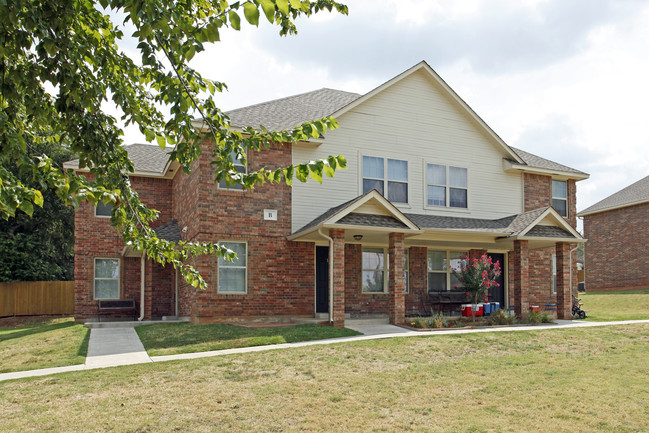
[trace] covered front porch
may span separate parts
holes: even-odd
[[[551,303],[556,305],[556,316],[561,319],[571,319],[571,253],[576,243],[585,240],[550,207],[498,220],[488,220],[403,214],[381,195],[373,191],[331,210],[291,237],[295,241],[316,243],[316,313],[325,313],[334,326],[344,326],[345,318],[381,314],[387,315],[391,324],[403,324],[408,315],[428,315],[433,310],[448,313],[459,311],[460,305],[469,301],[452,272],[459,267],[462,256],[477,257],[486,254],[500,263],[503,270],[499,286],[490,291],[489,299],[500,303],[501,307],[510,308],[519,316],[526,314],[531,305]],[[548,275],[546,284],[539,284],[539,272]]]

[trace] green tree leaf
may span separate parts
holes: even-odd
[[[250,2],[246,2],[243,6],[244,6],[244,15],[247,21],[252,25],[258,26],[259,22],[259,11],[257,6]]]

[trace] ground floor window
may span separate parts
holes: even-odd
[[[452,270],[460,271],[461,257],[466,253],[454,251],[443,251],[429,250],[427,259],[428,281],[428,292],[433,292],[455,290],[461,290],[459,280],[452,274]]]
[[[120,261],[119,259],[106,258],[95,258],[94,265],[94,299],[119,299],[120,295],[119,281]]]
[[[218,292],[223,293],[246,293],[247,289],[247,242],[221,242],[218,244],[224,246],[233,251],[237,254],[237,258],[231,262],[219,256],[218,265]]]
[[[385,292],[385,285],[387,270],[386,259],[385,261],[386,254],[384,249],[380,248],[363,248],[362,253],[362,291],[370,293],[381,293]]]

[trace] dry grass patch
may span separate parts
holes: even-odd
[[[85,363],[89,334],[89,330],[82,325],[75,323],[72,317],[43,317],[10,318],[0,319],[0,373],[81,364]]]
[[[340,432],[545,432],[549,431],[636,432],[649,430],[649,378],[646,372],[646,354],[649,349],[649,324],[599,328],[400,338],[271,351],[189,361],[133,366],[0,383],[0,416],[8,431],[60,431],[171,432],[178,431],[213,432],[248,431],[271,432],[335,431]]]
[[[580,294],[583,304],[583,309],[587,311],[587,320],[594,321],[644,320],[649,319],[649,290],[637,290],[635,291],[588,292]]]

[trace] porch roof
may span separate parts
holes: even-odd
[[[473,237],[482,244],[488,244],[505,249],[511,249],[514,240],[530,240],[530,248],[541,248],[552,245],[556,242],[585,242],[584,238],[551,207],[545,207],[498,219],[485,219],[402,213],[375,190],[328,210],[289,237],[289,239],[297,241],[315,242],[325,240],[319,229],[341,228],[353,231],[348,238],[352,238],[354,234],[371,235],[365,238],[367,242],[378,241],[390,231],[403,232],[414,243],[428,243],[438,240],[446,243],[456,241],[465,244]],[[378,206],[374,207],[375,213],[366,205],[372,199]]]

